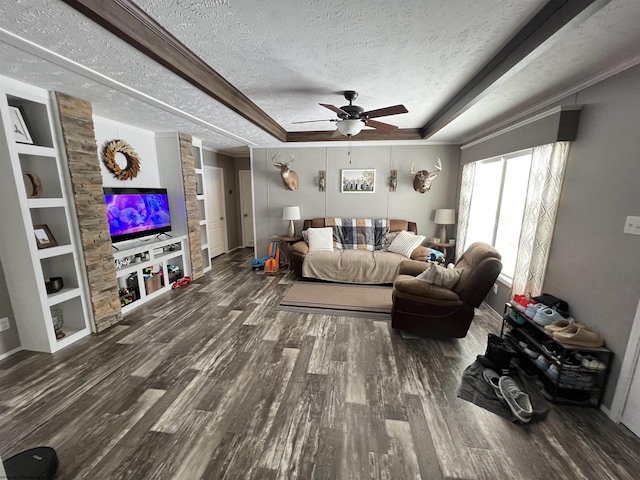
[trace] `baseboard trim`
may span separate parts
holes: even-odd
[[[17,348],[12,350],[8,352],[1,354],[0,355],[0,361],[5,359],[14,354],[19,352],[20,351],[24,350],[23,347],[19,347]]]

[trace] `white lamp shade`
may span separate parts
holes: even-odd
[[[437,209],[435,214],[434,223],[438,224],[445,225],[455,224],[455,209]]]
[[[300,214],[300,210],[299,206],[288,206],[283,208],[283,220],[298,220],[301,218]]]
[[[365,123],[360,120],[342,120],[337,122],[337,128],[340,133],[347,136],[357,135],[362,129]]]

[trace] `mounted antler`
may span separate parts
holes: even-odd
[[[430,190],[432,181],[439,174],[435,171],[430,172],[426,170],[415,171],[415,164],[412,164],[411,170],[411,174],[415,175],[413,184],[414,190],[420,193],[424,193]],[[442,171],[441,161],[438,157],[438,164],[434,166],[435,170]]]
[[[297,173],[288,167],[295,161],[295,157],[292,153],[288,153],[291,159],[290,162],[284,163],[280,162],[276,162],[275,159],[279,156],[280,152],[277,153],[277,154],[271,157],[272,162],[274,166],[280,170],[281,177],[284,185],[287,189],[293,191],[297,190],[299,185],[299,181]]]

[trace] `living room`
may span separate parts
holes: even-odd
[[[458,208],[462,170],[468,163],[549,143],[558,135],[556,117],[562,109],[581,108],[576,137],[570,146],[544,282],[544,290],[569,302],[573,316],[603,335],[614,360],[601,410],[614,421],[619,421],[633,373],[638,346],[640,263],[637,259],[637,236],[623,233],[626,216],[640,216],[635,126],[640,120],[640,69],[635,58],[623,58],[597,81],[593,79],[582,88],[566,87],[563,95],[544,97],[544,108],[522,108],[527,114],[511,122],[483,122],[465,142],[365,141],[355,137],[349,142],[281,143],[268,134],[254,135],[250,153],[231,154],[231,150],[217,149],[215,140],[203,145],[205,163],[225,169],[225,191],[234,190],[227,203],[228,252],[218,259],[220,270],[204,275],[213,282],[201,291],[213,293],[215,311],[224,311],[223,282],[214,279],[247,265],[233,265],[242,245],[237,197],[237,171],[252,169],[256,256],[265,255],[269,237],[285,233],[288,221],[282,219],[283,206],[298,205],[303,218],[296,222],[296,232],[300,234],[302,219],[327,216],[409,218],[418,224],[418,233],[429,238],[436,234],[435,209]],[[168,114],[136,101],[137,92],[130,97],[117,90],[112,95],[111,110],[102,106],[99,99],[85,98],[96,105],[104,124],[111,122],[152,133],[162,131],[148,124],[128,123],[123,117],[137,118],[131,111],[139,108],[151,118]],[[241,317],[257,324],[256,314],[266,311],[254,306],[256,299],[268,303],[286,287],[267,280],[244,294],[254,310],[241,313],[240,298],[232,297],[232,322]],[[340,192],[340,170],[375,168],[377,181],[375,193],[352,195]],[[309,352],[309,333],[297,340],[295,319],[288,317],[280,323],[290,329],[288,336],[266,328],[265,338],[278,338],[289,360]],[[117,350],[127,343],[124,329],[132,325],[139,329],[144,315],[159,316],[173,305],[158,297],[106,335],[117,336],[124,343],[111,345]],[[444,355],[459,350],[480,355],[483,341],[474,330],[468,343],[437,342],[426,338],[419,350],[429,347]],[[297,191],[286,191],[272,159],[279,151],[281,161],[292,154],[295,159],[291,166],[301,180]],[[411,168],[432,170],[440,158],[442,167],[429,192],[421,195],[413,190]],[[174,132],[187,132],[195,138],[207,136],[203,132],[225,126],[226,112],[215,128],[200,121],[191,123],[183,117],[169,119]],[[44,89],[61,91],[22,66],[14,71],[2,71],[3,75]],[[490,292],[485,302],[500,314],[511,295],[510,285],[499,282],[497,292]],[[9,378],[28,370],[27,364],[12,372],[11,363],[24,361],[24,351],[2,360],[0,374]],[[0,317],[12,317],[5,285],[13,279],[0,275]],[[180,290],[170,293],[172,301],[187,311],[187,297],[199,308],[205,308],[200,297],[192,294],[179,300]],[[0,333],[0,355],[15,349],[15,335],[7,342],[7,333],[15,334],[15,328]],[[160,376],[140,403],[152,405],[162,388]],[[402,442],[404,425],[391,416],[386,429],[396,432],[395,441]],[[7,41],[12,28],[4,24],[3,49],[14,49],[16,40]],[[141,370],[153,370],[149,351],[140,355]],[[50,425],[39,438],[44,442],[56,435],[54,425]],[[240,137],[249,131],[247,119],[232,131]],[[393,169],[398,171],[396,191],[389,189]],[[441,460],[445,472],[454,472],[453,461]],[[326,175],[326,190],[319,189],[320,171]],[[173,428],[165,426],[155,431],[167,436]],[[165,342],[169,334],[159,329],[154,332]],[[195,330],[188,329],[180,335],[197,337]],[[95,134],[98,146],[109,136]],[[359,410],[348,407],[355,416],[348,422],[356,422]],[[57,358],[68,359],[71,354],[62,350]],[[7,5],[7,18],[18,14]],[[157,180],[139,185],[156,188]],[[39,426],[20,423],[26,431]],[[431,425],[432,435],[445,433]],[[75,355],[83,355],[75,345],[70,348]],[[58,67],[48,63],[46,68],[55,73]],[[339,324],[344,331],[360,328]],[[300,316],[300,325],[310,323],[308,318]],[[506,434],[521,435],[501,426]],[[0,413],[10,406],[0,402]],[[168,101],[176,109],[181,101]],[[236,140],[232,147],[247,146]],[[455,233],[457,225],[449,225],[449,231]],[[69,85],[79,83],[72,76]],[[475,447],[483,449],[481,439]],[[384,461],[373,455],[375,462]],[[214,324],[224,330],[224,324]]]

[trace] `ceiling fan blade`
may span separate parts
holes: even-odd
[[[316,122],[333,121],[335,120],[333,119],[325,119],[321,120],[304,121],[290,122],[293,124],[313,123]]]
[[[363,113],[369,118],[373,118],[392,115],[404,113],[408,113],[408,111],[404,105],[397,105],[388,107],[369,111]]]
[[[380,131],[385,132],[392,132],[398,129],[398,127],[394,125],[373,120],[368,120],[365,122],[365,126],[366,125]]]
[[[338,107],[337,107],[333,105],[320,103],[318,104],[333,111],[338,114],[349,116],[348,112],[346,112]]]

